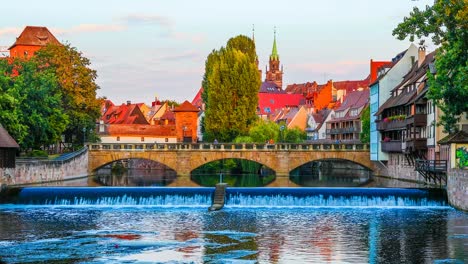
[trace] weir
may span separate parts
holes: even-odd
[[[244,208],[261,207],[377,207],[448,207],[446,194],[443,190],[437,189],[353,188],[226,188],[225,208],[246,207]],[[209,208],[212,204],[215,188],[142,187],[37,187],[13,188],[2,194],[0,198],[1,206],[85,206],[93,207],[97,206],[122,207],[165,207],[169,208],[180,207]]]

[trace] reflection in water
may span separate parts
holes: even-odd
[[[234,187],[260,187],[270,184],[275,178],[275,172],[271,169],[259,163],[253,161],[240,159],[221,159],[223,160],[214,161],[201,166],[192,171],[191,176],[191,180],[202,186],[210,187],[215,185],[220,182],[228,183],[229,186]]]
[[[314,209],[310,208],[232,208],[211,213],[204,208],[199,209],[125,208],[46,207],[14,208],[0,207],[0,255],[6,263],[28,262],[52,263],[57,260],[63,263],[81,262],[96,263],[123,263],[141,261],[149,261],[195,263],[223,263],[237,261],[248,263],[431,263],[440,261],[446,263],[466,263],[468,256],[466,245],[468,241],[468,214],[451,209],[429,209],[422,207],[418,209],[364,208],[345,209],[331,208]]]
[[[301,186],[312,187],[351,187],[362,186],[371,180],[372,172],[368,169],[360,165],[346,160],[329,159],[325,160],[320,160],[307,163],[297,168],[290,172],[290,180],[295,183]]]
[[[177,177],[176,172],[163,164],[154,161],[141,159],[131,159],[127,160],[118,161],[98,169],[92,179],[97,185],[108,186],[166,186],[173,182]]]

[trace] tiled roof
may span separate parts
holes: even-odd
[[[259,105],[260,114],[263,115],[274,113],[278,109],[288,106],[298,106],[303,96],[299,94],[282,94],[262,93],[257,94],[259,98],[258,107]]]
[[[177,112],[199,112],[199,109],[186,100],[179,106],[177,107],[172,111]]]
[[[139,108],[137,104],[123,104],[119,106],[111,105],[107,110],[101,118],[105,124],[148,124],[146,118],[143,114]]]
[[[337,108],[336,107],[335,111],[341,111],[350,108],[350,109],[359,108],[363,106],[368,102],[369,98],[369,89],[364,89],[366,90],[356,91],[352,92],[346,95],[344,99],[342,104]]]
[[[127,124],[110,124],[107,128],[106,134],[112,136],[176,136],[176,132],[175,125],[166,125],[162,126],[158,125],[149,125]]]
[[[409,85],[416,83],[425,76],[430,62],[431,64],[434,60],[435,51],[431,53],[427,54],[423,62],[418,67],[418,63],[415,63],[407,74],[403,78],[403,79],[396,87],[391,90],[394,92]],[[379,107],[379,109],[375,115],[379,115],[386,109],[406,104],[412,101],[417,95],[417,90],[415,89],[408,92],[402,91],[396,96],[392,96]]]
[[[388,99],[379,109],[374,115],[378,115],[382,113],[385,109],[387,109],[407,104],[408,102],[414,98],[416,94],[416,90],[413,90],[409,92],[403,92],[397,96],[393,96]]]
[[[333,86],[338,90],[345,90],[348,92],[350,92],[358,90],[360,88],[366,88],[369,86],[370,80],[370,76],[363,80],[355,80],[351,81],[349,80],[345,81],[341,81],[333,82]]]
[[[262,82],[259,92],[260,93],[287,93],[280,88],[277,84],[273,82],[265,81],[266,82]]]
[[[468,143],[468,133],[464,131],[460,130],[462,131],[459,131],[449,135],[438,141],[438,144],[442,144],[459,143]]]
[[[435,51],[426,55],[424,61],[420,64],[422,65],[418,66],[418,63],[415,63],[410,70],[404,77],[401,83],[395,87],[392,91],[396,90],[402,87],[416,82],[422,77],[426,75],[428,67],[430,62],[431,64],[434,60]]]
[[[0,125],[0,148],[19,148],[19,146],[17,143],[4,128]]]
[[[293,94],[306,94],[319,91],[326,85],[318,85],[315,81],[311,83],[310,82],[298,84],[293,84],[287,85],[286,90],[285,88],[286,93]]]
[[[169,109],[167,109],[165,113],[162,115],[160,119],[163,120],[175,120],[175,117],[174,112]]]
[[[336,108],[335,113],[349,109],[343,117],[337,118],[333,118],[328,122],[333,122],[349,120],[355,120],[360,118],[361,113],[356,114],[358,115],[351,116],[351,111],[349,110],[363,108],[369,101],[369,89],[365,89],[365,90],[350,92],[345,98],[343,102],[340,106]]]
[[[27,26],[16,40],[14,44],[8,49],[11,49],[18,45],[41,46],[45,46],[50,43],[55,44],[61,44],[50,31],[45,27]]]
[[[191,105],[197,106],[195,107],[201,108],[203,103],[202,97],[201,96],[203,92],[203,87],[201,87],[195,96],[191,103],[193,104]]]

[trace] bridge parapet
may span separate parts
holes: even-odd
[[[203,151],[250,151],[254,150],[261,151],[325,151],[368,151],[368,144],[356,143],[323,144],[321,143],[283,143],[267,144],[245,143],[168,143],[164,144],[158,143],[143,143],[139,144],[133,143],[89,143],[87,148],[91,151],[97,151],[101,150],[112,151],[172,151],[180,150]]]

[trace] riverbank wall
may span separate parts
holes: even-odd
[[[82,149],[82,150],[72,153],[67,157],[63,159],[49,160],[32,159],[28,160],[17,160],[16,164],[16,168],[0,168],[0,185],[6,184],[7,185],[16,185],[45,182],[66,180],[68,179],[87,175],[88,159],[88,153],[87,149]]]
[[[456,208],[461,210],[468,211],[468,170],[456,169],[452,169],[448,172],[447,183],[447,191],[448,199],[451,205]]]
[[[464,211],[468,211],[468,170],[464,169],[449,169],[447,173],[447,185],[445,186],[449,202],[454,207]],[[374,175],[395,179],[416,182],[423,184],[425,183],[424,178],[416,171],[413,166],[404,163],[396,164],[390,164],[386,167],[381,164],[376,163],[375,166]],[[434,184],[428,184],[428,186],[437,187],[441,187]]]

